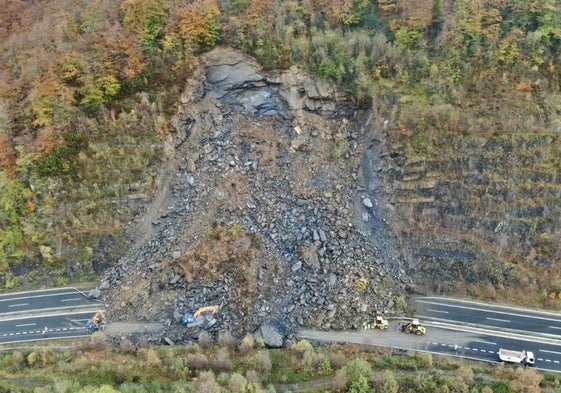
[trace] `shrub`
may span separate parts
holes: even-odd
[[[432,354],[428,352],[419,352],[421,353],[417,353],[415,357],[416,357],[419,367],[424,368],[430,368],[434,365],[433,364]]]
[[[347,385],[349,381],[349,379],[347,373],[345,369],[341,369],[336,372],[336,373],[333,379],[332,380],[332,390],[336,392],[341,392]]]
[[[229,381],[228,382],[228,388],[230,392],[235,393],[245,393],[248,382],[246,378],[242,375],[238,373],[233,373],[230,377]]]
[[[189,358],[183,357],[174,357],[171,364],[169,367],[174,376],[179,377],[184,377],[189,374],[188,359]]]
[[[194,370],[208,370],[209,366],[209,362],[207,358],[204,354],[194,353],[196,354],[189,354],[187,358],[187,363],[189,367],[190,368]]]
[[[44,155],[37,163],[36,167],[38,175],[44,177],[53,176],[68,175],[74,171],[73,163],[77,161],[76,158],[80,152],[87,146],[87,142],[84,136],[68,132],[63,135],[63,139],[59,145],[55,146],[53,150]]]
[[[331,353],[329,356],[330,364],[332,369],[337,370],[344,366],[346,364],[347,360],[346,356],[342,353],[341,352],[337,352],[335,353]]]
[[[250,353],[254,346],[254,340],[253,335],[249,334],[243,338],[243,339],[238,348],[239,353],[243,356],[247,356]]]
[[[216,381],[214,373],[211,371],[204,371],[199,374],[199,376],[193,380],[192,385],[192,391],[199,393],[219,393],[222,391],[220,387]]]
[[[228,351],[224,348],[220,348],[215,354],[213,358],[212,357],[210,363],[212,369],[216,372],[227,371],[231,371],[233,368],[233,364],[230,358]]]
[[[397,393],[399,390],[399,385],[395,378],[394,374],[391,370],[387,370],[383,372],[382,379],[380,382],[380,388],[379,392],[382,393]]]
[[[199,335],[198,337],[198,341],[199,345],[203,348],[206,348],[212,345],[212,338],[210,334],[206,331],[202,331]]]
[[[147,363],[152,367],[159,366],[161,363],[161,361],[158,354],[155,350],[150,348],[151,349],[145,350],[144,358]],[[139,352],[144,350],[144,348],[139,351]]]
[[[266,376],[267,375],[271,372],[272,368],[272,363],[269,351],[267,350],[262,350],[258,351],[255,357],[256,369],[261,374]]]
[[[347,388],[349,392],[370,392],[371,390],[370,383],[371,379],[372,369],[369,363],[363,359],[359,358],[356,358],[344,367],[349,380],[349,383]]]
[[[292,344],[291,349],[301,354],[302,355],[307,351],[313,351],[313,349],[314,349],[312,345],[309,341],[304,339],[297,342],[293,345]]]
[[[456,376],[462,378],[464,382],[470,385],[474,383],[474,372],[472,368],[468,366],[460,366],[456,371]]]
[[[226,348],[232,348],[236,345],[236,341],[232,334],[228,331],[221,331],[218,336],[218,340],[217,340],[219,345]]]

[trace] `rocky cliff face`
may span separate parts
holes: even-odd
[[[546,300],[544,293],[558,292],[561,288],[557,279],[560,243],[560,194],[559,133],[553,130],[549,132],[505,135],[463,135],[442,133],[439,140],[426,142],[426,146],[413,152],[409,143],[392,141],[392,154],[388,156],[386,162],[393,190],[391,201],[399,218],[396,230],[402,242],[410,273],[417,284],[431,291],[500,299],[520,304],[543,305]]]
[[[154,194],[144,214],[127,231],[129,250],[101,281],[102,296],[110,302],[110,319],[158,321],[169,327],[155,341],[168,337],[173,341],[190,339],[179,321],[182,314],[212,303],[221,306],[213,332],[227,330],[240,337],[266,323],[288,331],[302,326],[329,329],[356,328],[379,312],[392,315],[407,313],[406,292],[432,292],[468,295],[537,304],[548,293],[561,291],[558,279],[560,195],[559,137],[557,132],[508,135],[464,135],[442,132],[421,142],[400,134],[390,122],[354,105],[344,91],[316,80],[295,68],[282,72],[266,72],[250,59],[223,47],[204,55],[196,75],[187,84],[175,120],[175,131],[166,145],[165,162],[156,180]],[[520,289],[530,294],[521,299]]]
[[[169,141],[165,164],[157,180],[153,200],[143,215],[128,230],[129,250],[105,276],[100,285],[104,298],[110,301],[110,318],[165,322],[169,327],[164,334],[175,341],[186,339],[184,327],[178,322],[182,313],[212,304],[221,305],[213,331],[228,330],[239,337],[268,322],[288,330],[302,326],[337,329],[358,327],[376,313],[395,314],[403,311],[404,303],[402,296],[409,281],[390,219],[393,215],[389,203],[391,190],[381,157],[386,154],[384,144],[379,141],[380,127],[368,112],[355,108],[345,92],[315,80],[296,69],[278,73],[267,73],[251,60],[234,51],[222,48],[213,50],[201,59],[201,67],[185,89],[176,119],[176,132]]]

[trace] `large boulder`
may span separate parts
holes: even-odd
[[[269,324],[263,324],[254,334],[255,341],[256,340],[262,339],[266,346],[272,348],[279,348],[283,346],[284,338],[283,336],[276,328]]]

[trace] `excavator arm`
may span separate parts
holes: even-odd
[[[105,318],[105,316],[102,310],[98,310],[92,317],[92,318],[87,321],[85,326],[87,330],[91,333],[98,330],[103,329],[103,325]]]
[[[196,318],[198,318],[202,315],[209,312],[212,312],[212,314],[216,314],[218,311],[219,310],[219,306],[215,305],[211,306],[208,306],[200,308],[192,315]]]
[[[105,318],[103,311],[99,310],[94,315],[91,320],[93,324],[97,327]]]

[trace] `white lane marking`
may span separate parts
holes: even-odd
[[[438,313],[442,313],[449,314],[449,312],[447,311],[432,309],[427,309],[427,311]]]
[[[489,349],[488,353],[492,354],[496,353],[494,351],[490,350]]]
[[[26,317],[7,318],[2,320],[5,321],[26,320],[33,319],[37,319],[37,316],[24,316]],[[74,313],[71,314],[75,316],[82,315],[86,315],[90,318],[93,313],[95,313],[95,309],[90,311],[81,311]],[[69,316],[67,312],[61,312],[57,313],[48,315],[51,317],[61,316],[66,318],[70,317]],[[73,306],[65,306],[68,307],[75,307]],[[63,308],[61,307],[57,307],[57,309],[59,308]],[[103,308],[102,311],[106,311]],[[85,321],[89,319],[84,319],[84,321]]]
[[[432,301],[427,301],[422,299],[418,299],[415,301],[422,303],[430,304],[447,307],[453,308],[457,308],[478,311],[491,312],[495,314],[500,314],[526,318],[544,320],[559,322],[561,320],[558,318],[549,318],[532,315],[523,314],[510,312],[495,310],[487,308],[481,308],[457,305]]]
[[[81,298],[71,298],[69,299],[61,299],[61,302],[75,301],[79,301],[83,299]]]
[[[39,298],[48,297],[64,296],[73,294],[77,294],[77,290],[65,292],[51,293],[43,293],[38,295],[22,296],[18,296],[3,298],[11,295],[4,295],[0,296],[0,302],[3,302],[12,301],[16,299],[22,300],[25,299]],[[31,291],[28,293],[37,292],[35,291]],[[84,298],[87,299],[86,295]],[[21,294],[25,293],[27,292],[21,292],[23,293]]]
[[[497,343],[488,341],[480,340],[471,340],[473,341],[486,344],[493,345],[497,345],[495,344]]]
[[[555,326],[547,326],[552,329],[557,329],[561,330],[561,327]]]
[[[549,359],[545,359],[546,362],[551,362],[551,360]]]
[[[476,348],[474,348],[473,351],[478,351],[478,349]]]
[[[545,360],[542,358],[537,358],[537,360],[541,361]]]
[[[486,317],[486,319],[496,321],[503,322],[507,322],[507,323],[511,322],[510,320],[495,318],[490,317]]]
[[[19,324],[15,326],[17,327],[33,326],[35,326],[38,324],[34,323],[28,323],[26,324]]]
[[[554,363],[559,363],[559,360],[553,360]]]
[[[27,306],[30,304],[28,303],[22,303],[18,304],[14,304],[7,306],[10,307],[16,307]]]
[[[470,350],[472,349],[468,347],[464,347],[464,349],[469,350]]]
[[[556,354],[560,354],[561,356],[561,352],[547,350],[539,349],[540,353],[541,352]]]
[[[484,349],[479,350],[482,352],[486,352],[484,353],[488,352]]]

